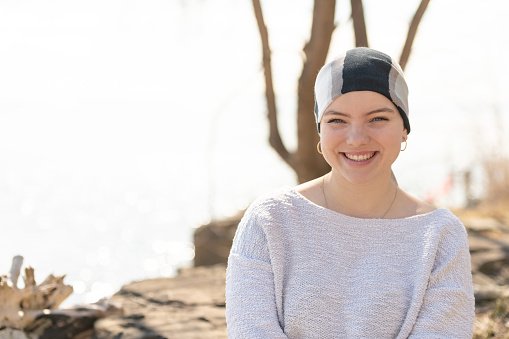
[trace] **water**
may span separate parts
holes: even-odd
[[[133,280],[173,275],[178,267],[190,265],[194,254],[192,234],[196,227],[214,218],[230,215],[243,208],[259,194],[295,183],[295,176],[268,146],[263,101],[263,77],[260,67],[259,39],[249,1],[115,1],[62,2],[5,1],[0,4],[0,155],[0,272],[8,272],[12,255],[23,254],[26,263],[35,267],[39,282],[49,273],[67,274],[66,280],[76,291],[66,304],[95,301],[116,291],[121,285]],[[501,62],[509,57],[507,47],[499,45],[503,20],[492,17],[503,12],[503,1],[467,8],[459,0],[432,4],[420,29],[407,71],[411,92],[411,132],[408,147],[394,167],[402,187],[423,198],[434,192],[439,203],[449,205],[462,203],[461,185],[446,194],[439,193],[451,172],[457,180],[464,169],[478,168],[478,157],[507,152],[508,100],[504,95],[508,70]],[[289,1],[264,4],[273,46],[275,83],[283,137],[290,149],[295,146],[295,83],[301,63],[299,51],[306,37],[311,1],[298,6]],[[405,20],[376,14],[383,10],[376,1],[365,1],[372,45],[397,56],[404,37]],[[338,27],[331,50],[338,51],[351,46],[351,33],[348,29],[348,1],[338,2]],[[449,9],[459,6],[476,13],[477,25],[470,25],[469,16],[455,18],[455,25],[450,25]],[[393,1],[409,19],[417,1]]]

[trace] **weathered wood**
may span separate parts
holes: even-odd
[[[3,305],[0,309],[0,328],[5,327],[17,329],[22,329],[34,319],[33,315],[20,307],[23,300],[26,299],[28,292],[24,289],[20,290],[12,286],[12,282],[8,280],[7,276],[3,276],[0,280],[0,305]]]
[[[63,281],[65,276],[56,276],[50,275],[39,285],[36,284],[34,269],[30,267],[26,268],[24,276],[25,286],[21,289],[17,287],[17,282],[23,261],[23,257],[17,255],[13,260],[10,272],[10,276],[2,276],[0,279],[0,312],[0,328],[5,327],[16,329],[24,329],[38,317],[48,312],[47,310],[55,309],[74,291],[70,285],[66,285]]]
[[[17,287],[17,284],[23,262],[23,257],[19,255],[13,257],[10,273],[10,279],[14,287]]]

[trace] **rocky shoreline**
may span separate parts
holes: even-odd
[[[104,339],[137,338],[143,339],[176,338],[188,339],[195,338],[227,338],[225,315],[225,298],[224,293],[226,260],[239,217],[224,220],[200,227],[195,234],[196,256],[195,263],[196,267],[181,269],[176,277],[144,280],[130,283],[122,287],[120,291],[100,303],[104,312],[88,322],[88,327],[79,328],[70,326],[73,322],[60,317],[61,332],[58,331],[58,321],[53,321],[51,326],[46,327],[52,332],[44,332],[36,338],[76,338],[80,339],[91,338]],[[507,337],[509,333],[509,219],[464,214],[460,216],[468,230],[474,283],[476,298],[476,321],[474,338]],[[5,329],[0,331],[0,338],[35,338],[30,336],[18,337],[7,333]]]
[[[127,285],[111,299],[132,307],[131,315],[138,313],[144,317],[136,320],[119,318],[113,321],[109,319],[101,320],[97,323],[98,338],[117,338],[120,333],[131,333],[125,338],[226,338],[224,311],[224,283],[225,263],[238,220],[238,217],[212,223],[197,229],[195,236],[196,252],[196,265],[215,265],[208,267],[197,267],[184,270],[174,279],[148,280]],[[477,318],[474,338],[504,337],[509,334],[506,317],[509,312],[507,301],[509,297],[509,220],[501,220],[491,217],[465,215],[462,219],[468,231],[472,261],[472,266],[476,300],[476,310]],[[137,291],[144,301],[136,304],[125,291]],[[152,330],[146,333],[139,329],[146,325]],[[168,306],[170,310],[162,316],[160,312]],[[153,306],[149,300],[157,300]],[[155,332],[159,337],[150,335]],[[130,332],[126,332],[125,328],[130,328]]]
[[[121,316],[108,317],[97,321],[95,325],[96,337],[103,339],[126,338],[141,338],[145,339],[168,338],[196,339],[201,338],[226,338],[225,305],[224,289],[225,283],[225,265],[216,265],[209,267],[200,267],[181,270],[175,278],[167,278],[153,279],[127,284],[117,293],[111,297],[111,301],[116,304],[122,305],[123,312]]]

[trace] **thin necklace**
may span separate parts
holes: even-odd
[[[391,202],[391,203],[388,208],[385,212],[380,218],[380,219],[384,219],[385,217],[391,209],[395,201],[399,190],[399,187],[396,183],[396,188],[395,193]],[[325,192],[325,176],[323,176],[322,179],[321,188],[322,186],[322,192],[325,203],[325,206],[328,210],[329,208],[329,207]]]

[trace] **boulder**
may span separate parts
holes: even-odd
[[[226,264],[229,253],[237,226],[244,212],[242,212],[237,215],[223,220],[218,220],[202,226],[197,229],[194,234],[194,241],[195,251],[194,266],[208,266],[218,264]]]
[[[117,293],[110,298],[112,302],[122,305],[123,315],[99,320],[95,323],[96,339],[126,338],[151,339],[174,338],[189,339],[193,338],[200,339],[213,338],[218,339],[227,338],[225,314],[225,265],[216,265],[209,267],[202,267],[182,269],[176,277],[152,279],[127,284]]]

